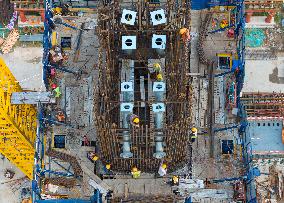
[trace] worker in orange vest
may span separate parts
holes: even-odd
[[[181,36],[181,37],[183,40],[183,42],[188,42],[190,39],[190,33],[189,29],[185,28],[181,28],[179,32]]]

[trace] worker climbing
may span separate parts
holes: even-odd
[[[129,121],[132,126],[135,127],[139,127],[140,120],[138,116],[134,114],[130,115],[130,121]]]
[[[139,178],[141,174],[141,170],[140,172],[137,167],[133,167],[131,171],[132,177],[135,179]]]
[[[191,130],[191,141],[192,143],[196,141],[195,140],[197,139],[197,128],[193,127]]]

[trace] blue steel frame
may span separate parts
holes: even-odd
[[[51,6],[52,3],[51,0],[45,0],[45,17],[44,26],[43,45],[43,57],[42,61],[43,63],[43,79],[46,89],[48,89],[48,78],[47,80],[50,71],[49,52],[52,46],[51,41],[51,37],[52,31],[51,26],[53,23],[52,19],[53,15],[51,11],[47,5],[49,4]]]
[[[44,162],[45,142],[45,126],[49,123],[48,119],[45,118],[43,108],[40,102],[37,106],[38,111],[37,128],[37,136],[35,146],[34,167],[34,171],[32,183],[32,197],[33,203],[38,202],[37,200],[41,200],[42,184],[41,179],[47,175],[48,175],[49,178],[51,175],[69,177],[74,176],[74,175],[70,170],[70,165],[68,169],[66,168],[56,161],[54,159],[50,158],[48,169]],[[53,162],[64,170],[63,172],[59,171],[55,171],[51,170],[51,162]],[[78,200],[74,200],[74,202],[79,202]]]
[[[236,98],[237,107],[239,110],[239,115],[241,119],[241,124],[239,128],[239,138],[241,142],[243,149],[243,160],[248,178],[244,180],[246,183],[246,202],[251,203],[257,203],[256,188],[255,189],[254,175],[252,172],[253,168],[252,161],[252,153],[251,140],[248,133],[247,126],[248,122],[247,121],[247,116],[243,106],[240,99],[241,89],[242,91],[244,81],[245,73],[245,9],[244,0],[235,0],[232,4],[236,6],[237,12],[235,29],[235,33],[238,40],[237,49],[239,64],[239,69],[236,75],[236,83],[237,87],[236,90],[237,100]],[[214,6],[221,6],[219,4]],[[228,74],[227,72],[222,74]],[[212,6],[214,5],[209,5]]]
[[[239,62],[239,68],[238,72],[236,76],[237,90],[237,107],[239,110],[239,114],[242,123],[243,123],[239,129],[239,137],[242,142],[243,152],[243,160],[246,170],[246,174],[249,174],[249,178],[246,179],[246,202],[251,203],[257,203],[256,190],[254,180],[254,175],[251,171],[253,170],[252,159],[252,155],[251,140],[248,133],[247,126],[248,125],[246,112],[245,111],[240,99],[241,89],[242,91],[244,81],[245,73],[245,9],[244,0],[239,0],[237,7],[237,20],[238,22],[235,29],[236,36],[239,38],[238,43],[237,50]]]

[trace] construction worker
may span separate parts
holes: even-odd
[[[58,7],[56,7],[53,9],[53,13],[56,15],[61,15],[62,13],[62,8]]]
[[[162,73],[162,69],[160,64],[159,63],[155,63],[153,64],[153,68],[152,72],[150,69],[149,71],[150,77],[152,80],[161,81],[163,80]]]
[[[109,164],[108,162],[105,166],[106,169],[109,170],[110,170],[111,166],[110,162]]]
[[[87,155],[88,159],[89,159],[94,162],[98,160],[100,158],[93,152],[89,152]]]
[[[55,94],[56,99],[57,97],[58,99],[61,95],[60,89],[61,88],[57,87],[53,90]]]
[[[57,88],[57,86],[54,82],[51,86],[53,90]]]
[[[175,186],[179,184],[179,177],[174,175],[172,178],[172,182],[171,180],[172,186]]]
[[[100,158],[98,156],[94,155],[92,158],[93,161],[96,161]]]
[[[63,112],[61,111],[60,110],[56,116],[58,121],[61,122],[65,122],[65,116]]]
[[[185,28],[181,28],[179,34],[180,32],[181,37],[183,40],[183,42],[186,42],[190,40],[190,34],[189,29]]]
[[[161,67],[159,63],[154,63],[153,66],[153,70],[157,73],[161,73]]]
[[[195,142],[195,141],[197,138],[197,128],[193,127],[191,130],[191,142]]]
[[[32,203],[32,202],[31,198],[27,199],[23,199],[21,203]]]
[[[164,81],[163,80],[163,78],[161,73],[157,74],[156,78],[158,82]]]
[[[139,127],[140,120],[138,116],[134,114],[133,113],[130,117],[130,124],[135,127]]]
[[[138,170],[137,167],[133,167],[131,171],[132,177],[135,179],[139,178],[141,174],[141,171]]]
[[[90,142],[86,135],[84,135],[83,138],[83,146],[90,146]]]
[[[158,173],[160,176],[163,176],[167,174],[167,166],[164,162],[163,164],[161,164],[159,168]]]

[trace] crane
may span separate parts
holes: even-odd
[[[34,144],[36,137],[36,126],[37,112],[33,105],[25,104],[19,105],[15,105],[11,104],[11,97],[13,92],[22,92],[22,88],[20,87],[19,83],[16,79],[12,74],[2,58],[0,58],[0,121],[0,152],[7,158],[16,166],[28,177],[32,179],[33,172],[34,152],[35,154]]]

